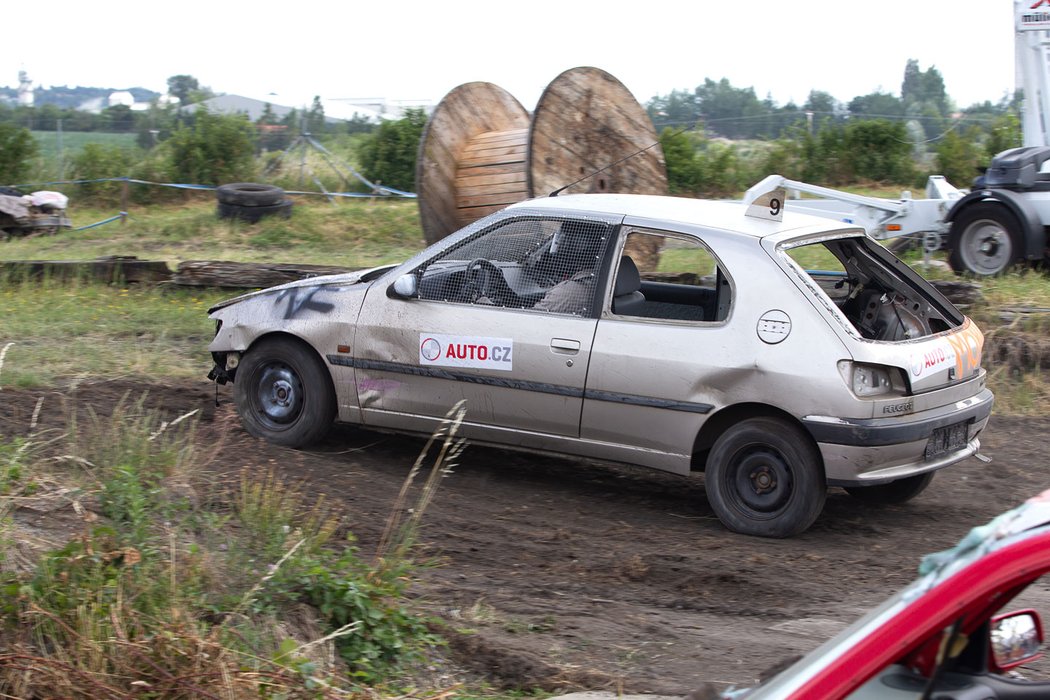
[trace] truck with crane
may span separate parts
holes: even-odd
[[[883,241],[904,236],[920,240],[926,252],[945,248],[953,271],[985,277],[1002,274],[1016,265],[1037,263],[1047,258],[1050,241],[1050,52],[1050,0],[1014,0],[1015,24],[1015,61],[1024,92],[1022,122],[1023,146],[998,153],[984,173],[977,177],[968,191],[957,188],[938,175],[929,177],[924,198],[914,199],[909,191],[894,199],[856,195],[771,175],[749,189],[743,200],[748,203],[777,186],[792,194],[810,194],[817,198],[791,201],[794,209],[855,224],[864,228],[873,238]]]

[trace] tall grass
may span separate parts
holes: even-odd
[[[211,440],[197,440],[198,422],[191,414],[164,421],[144,399],[127,397],[107,416],[71,410],[64,433],[54,438],[31,431],[26,443],[0,441],[0,466],[6,466],[0,503],[0,564],[9,563],[13,542],[32,536],[33,526],[17,518],[19,504],[75,492],[81,505],[56,514],[66,523],[64,540],[16,566],[0,566],[0,694],[6,697],[126,698],[138,697],[340,697],[363,694],[363,686],[393,680],[438,640],[429,633],[425,619],[412,611],[407,591],[421,562],[415,561],[414,532],[453,456],[463,447],[455,435],[463,411],[452,414],[415,464],[413,476],[422,471],[424,458],[434,460],[424,489],[411,505],[400,499],[393,508],[413,510],[413,517],[390,536],[398,545],[369,562],[359,556],[351,535],[336,540],[343,526],[340,510],[271,472],[261,475],[246,473],[232,487],[210,481],[208,467],[221,448],[221,433]]]

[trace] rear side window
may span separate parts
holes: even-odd
[[[781,253],[787,256],[813,292],[823,298],[857,334],[866,339],[885,341],[901,341],[919,338],[954,328],[964,321],[962,314],[926,281],[874,240],[859,235],[804,244],[789,244],[781,247]]]
[[[620,258],[615,264],[613,290],[610,309],[614,315],[640,318],[692,322],[722,322],[728,317],[732,298],[730,283],[713,253],[701,240],[688,236],[646,229],[630,231],[626,236]]]

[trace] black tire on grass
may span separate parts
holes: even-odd
[[[247,206],[219,203],[217,209],[217,216],[224,219],[237,219],[250,223],[254,223],[267,216],[280,216],[284,218],[290,218],[293,205],[293,200],[286,199],[278,204],[263,206]]]
[[[219,186],[216,190],[217,201],[221,204],[236,205],[250,207],[279,205],[284,199],[285,194],[283,189],[272,185],[256,183],[230,183]]]

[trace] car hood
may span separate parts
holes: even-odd
[[[343,273],[305,278],[236,296],[219,302],[208,309],[209,314],[249,299],[288,289],[308,287],[333,286],[343,287],[372,281],[388,270],[393,269],[397,265],[385,265],[366,269]]]

